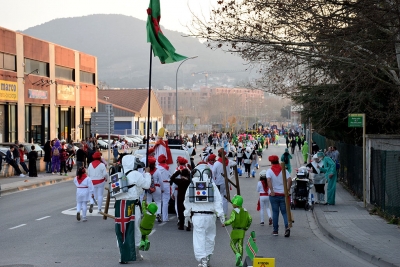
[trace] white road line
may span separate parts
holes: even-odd
[[[153,229],[151,233],[148,235],[150,236],[157,230]]]
[[[12,230],[10,229],[15,229],[26,225],[27,224],[23,224],[16,226],[8,229]]]
[[[163,223],[158,224],[158,226],[162,226],[166,224],[166,222],[161,222]]]
[[[50,217],[52,216],[47,216],[43,217],[35,220],[39,221]]]

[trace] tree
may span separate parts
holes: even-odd
[[[319,129],[336,129],[340,124],[343,133],[338,136],[346,136],[344,127],[347,114],[365,112],[368,119],[368,125],[381,126],[368,129],[369,133],[397,132],[400,128],[400,116],[398,104],[400,88],[399,74],[399,66],[396,60],[396,54],[400,59],[400,0],[283,0],[279,1],[261,0],[219,0],[208,20],[196,16],[191,27],[194,36],[206,39],[210,48],[220,48],[233,53],[237,53],[254,66],[260,66],[261,78],[255,82],[255,86],[276,94],[285,95],[305,107],[301,117],[311,117],[315,123],[314,128]]]

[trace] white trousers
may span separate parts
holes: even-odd
[[[271,215],[270,205],[269,196],[260,196],[260,214],[261,222],[264,222],[264,210],[266,209],[268,217],[269,218],[267,219],[272,218]]]
[[[222,184],[217,186],[221,189],[219,190],[222,198],[223,210],[226,217],[228,214],[228,202],[226,198],[223,196],[226,196],[226,188],[225,183]]]
[[[152,193],[147,193],[147,201],[146,199],[147,204],[149,204],[154,201],[158,208],[156,214],[161,214],[161,188],[157,186],[156,187],[156,191],[151,194]]]
[[[195,257],[198,262],[203,258],[205,258],[209,255],[213,254],[215,244],[216,230],[216,216],[212,214],[194,214],[192,218],[193,228],[193,245]]]
[[[141,219],[141,210],[139,206],[137,205],[135,205],[135,224],[134,222],[135,228],[135,245],[136,247],[140,246],[141,238],[142,237],[140,229]]]
[[[176,215],[179,221],[178,211],[177,206],[177,198],[178,192],[175,188],[173,195],[174,195],[175,203],[175,207]]]
[[[96,199],[98,207],[98,211],[102,210],[103,196],[105,184],[105,182],[104,182],[96,185],[94,185],[94,198]],[[90,194],[90,204],[94,204],[93,198],[92,198]]]
[[[165,222],[169,220],[168,213],[168,206],[171,194],[171,188],[169,182],[164,182],[163,187],[164,185],[164,191],[162,194],[162,220]]]
[[[82,217],[86,217],[87,211],[87,201],[80,201],[78,202],[77,203],[77,212],[81,212],[82,210]]]

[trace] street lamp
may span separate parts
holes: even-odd
[[[199,56],[195,56],[187,58],[180,63],[177,69],[176,74],[176,115],[175,113],[176,117],[176,136],[178,133],[178,87],[177,83],[178,79],[178,72],[181,65],[186,61],[190,59],[193,59],[198,57]]]

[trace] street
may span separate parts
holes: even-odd
[[[88,266],[121,266],[118,262],[119,256],[114,230],[114,223],[112,219],[103,220],[95,208],[93,214],[88,214],[88,222],[80,222],[76,221],[75,200],[75,185],[70,181],[2,196],[0,203],[1,216],[0,221],[0,266]],[[242,176],[240,180],[241,191],[244,198],[244,207],[248,209],[253,218],[253,223],[250,229],[246,234],[246,238],[253,229],[256,233],[260,256],[276,258],[276,266],[356,266],[373,266],[331,243],[318,231],[312,212],[300,208],[293,211],[294,222],[290,238],[283,237],[283,220],[280,216],[280,231],[279,236],[272,236],[272,227],[267,225],[261,227],[259,214],[256,210],[257,199],[256,186],[259,177],[247,179]],[[146,267],[155,266],[171,267],[176,266],[197,266],[193,251],[192,240],[192,232],[178,230],[176,224],[176,218],[175,214],[170,214],[170,222],[157,223],[150,237],[151,247],[148,252],[141,252],[145,259],[143,262],[130,262],[133,264]],[[217,220],[217,234],[215,250],[211,260],[212,266],[234,266],[234,256],[229,245],[229,235]],[[268,156],[272,154],[281,155],[286,147],[282,144],[278,146],[270,146],[268,150],[264,150],[264,156],[260,163],[260,168],[256,173],[269,166]],[[203,146],[198,146],[196,160],[198,160],[200,151]],[[230,233],[232,227],[226,227]],[[292,164],[294,170],[297,167]],[[236,193],[232,190],[231,195]]]

